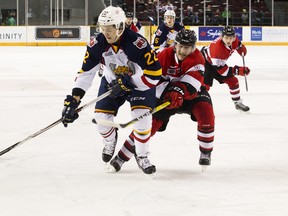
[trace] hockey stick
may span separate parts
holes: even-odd
[[[94,119],[92,119],[92,121],[93,123],[102,125],[114,127],[119,128],[125,128],[130,125],[142,119],[147,116],[151,115],[161,110],[170,105],[170,102],[164,102],[152,110],[150,111],[148,111],[135,118],[131,120],[126,123],[122,123],[122,124],[109,121],[101,119],[97,119],[97,121]]]
[[[244,73],[245,83],[247,93],[248,91],[248,85],[247,80],[246,73]],[[245,69],[245,63],[244,52],[242,52],[243,68],[244,67]]]
[[[16,147],[35,137],[54,127],[63,121],[63,117],[59,119],[46,127],[30,135],[26,138],[16,143],[5,149],[0,152],[0,156],[1,156],[6,153],[10,151]],[[108,96],[111,92],[111,90],[109,90],[109,91],[105,93],[91,101],[84,105],[76,109],[77,114],[78,113],[89,106],[99,101]]]

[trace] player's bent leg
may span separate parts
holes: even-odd
[[[148,158],[149,150],[149,142],[151,135],[152,120],[152,116],[146,116],[146,117],[142,119],[134,124],[134,131],[133,129],[135,148],[135,157],[138,165],[141,170],[146,174],[151,174],[155,172],[156,172],[156,167],[152,164],[150,162]],[[136,117],[150,110],[146,109],[134,109],[132,112],[132,118]]]
[[[135,154],[135,148],[134,137],[134,133],[132,132],[124,143],[123,145],[116,156],[110,161],[110,166],[107,171],[110,172],[117,172],[121,170],[122,166],[125,162],[129,161],[131,157],[133,157]],[[152,125],[151,136],[153,136],[159,129],[163,125],[163,121],[162,120],[158,120],[153,118]]]
[[[201,153],[200,155],[199,164],[202,165],[210,165],[211,163],[211,153],[213,149],[214,138],[214,134],[215,118],[213,109],[212,104],[211,104],[207,102],[198,102],[193,108],[193,113],[196,119],[198,124],[197,130],[197,138],[199,142],[199,148]]]
[[[134,156],[135,152],[134,136],[132,132],[124,143],[123,145],[116,156],[110,161],[110,167],[108,171],[109,172],[117,172],[121,170],[123,164],[128,161]]]
[[[100,125],[96,124],[96,128],[103,138],[103,142],[104,146],[102,153],[102,160],[105,162],[109,162],[111,159],[114,153],[117,142],[118,135],[117,134],[117,129],[113,127],[109,126]],[[114,117],[114,115],[105,113],[100,113],[96,112],[94,117],[96,118],[94,119],[102,119],[110,121],[113,121]]]
[[[240,96],[240,90],[239,81],[237,77],[233,76],[226,79],[224,81],[229,87],[231,98],[234,103],[236,109],[243,112],[247,112],[251,109],[250,108],[242,103],[242,100]]]

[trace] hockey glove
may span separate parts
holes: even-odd
[[[244,67],[235,65],[232,69],[232,73],[235,75],[237,75],[244,76],[249,74],[250,73],[250,69],[248,67]]]
[[[236,48],[238,49],[236,49],[240,56],[241,54],[241,57],[243,52],[244,56],[247,54],[247,50],[245,46],[245,44],[244,46],[241,42],[240,45]]]
[[[112,91],[109,96],[112,98],[114,98],[125,95],[126,94],[131,92],[134,87],[135,86],[131,83],[130,82],[130,77],[128,75],[124,75],[117,78],[111,82],[108,86],[108,89],[111,89]]]
[[[62,111],[62,116],[63,120],[62,122],[65,128],[66,126],[67,128],[69,122],[70,123],[74,122],[79,116],[77,112],[75,112],[76,108],[78,107],[81,102],[81,101],[76,102],[78,101],[72,96],[71,95],[67,95],[66,99],[64,101],[64,107]]]
[[[175,109],[181,107],[183,103],[183,100],[184,92],[180,87],[176,86],[170,86],[164,96],[164,101],[170,101],[170,105],[165,109]]]

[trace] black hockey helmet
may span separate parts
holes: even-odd
[[[195,31],[186,29],[184,29],[184,28],[180,30],[177,34],[175,40],[178,43],[184,45],[192,46],[194,47],[197,40],[197,39]]]
[[[233,26],[225,26],[222,31],[222,36],[226,35],[229,36],[235,36],[235,30]]]
[[[133,12],[126,12],[126,17],[129,18],[133,18],[134,15]]]

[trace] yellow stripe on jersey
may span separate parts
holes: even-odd
[[[80,69],[78,72],[78,74],[80,74],[84,72],[84,70]]]
[[[146,75],[157,76],[161,76],[162,74],[162,68],[156,71],[152,70],[146,70],[146,69],[142,72]]]

